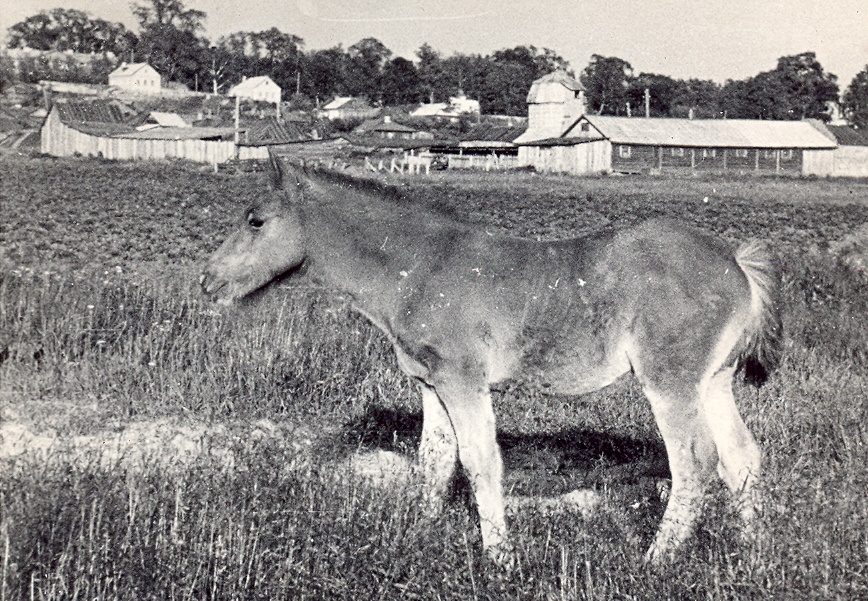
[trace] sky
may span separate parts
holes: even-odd
[[[868,67],[868,0],[600,0],[246,0],[185,0],[184,5],[207,13],[205,35],[212,40],[237,31],[260,31],[274,27],[304,39],[306,50],[324,49],[341,44],[345,49],[365,37],[376,37],[397,56],[415,59],[415,51],[426,42],[446,57],[456,52],[485,54],[523,44],[550,48],[568,60],[577,74],[587,65],[592,54],[618,57],[630,63],[635,72],[657,73],[680,79],[740,80],[775,68],[778,57],[814,51],[826,71],[835,74],[843,92],[858,72]],[[88,11],[92,17],[122,22],[135,32],[137,24],[126,0],[0,0],[0,36],[12,25],[40,11],[60,6]]]

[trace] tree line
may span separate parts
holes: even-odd
[[[0,68],[0,84],[60,79],[105,83],[109,71],[120,61],[150,63],[164,78],[202,91],[223,92],[246,76],[269,75],[298,108],[309,108],[339,95],[364,97],[373,103],[399,105],[445,101],[461,92],[478,100],[484,114],[527,115],[526,95],[534,79],[560,68],[576,75],[566,60],[555,51],[530,45],[499,50],[487,55],[456,53],[446,57],[428,44],[421,44],[412,61],[394,54],[380,41],[369,36],[346,48],[342,46],[308,51],[302,38],[273,28],[258,32],[236,32],[212,42],[203,35],[206,13],[186,7],[182,0],[148,0],[130,5],[138,23],[138,31],[88,15],[85,11],[59,8],[38,13],[10,27],[7,46],[115,55],[115,62],[97,59],[86,72],[71,60],[63,66],[34,62],[12,71],[7,64]],[[828,102],[839,102],[840,88],[835,75],[826,72],[812,51],[780,58],[774,69],[743,80],[730,80],[722,85],[709,80],[672,78],[663,74],[635,73],[630,63],[620,58],[594,55],[578,77],[585,87],[589,113],[670,117],[777,119],[828,118]],[[841,103],[845,115],[854,126],[868,127],[868,64],[844,92]]]

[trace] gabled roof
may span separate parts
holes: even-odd
[[[229,96],[250,93],[256,89],[262,87],[271,87],[280,89],[274,81],[267,75],[251,77],[244,80],[230,89],[228,93]]]
[[[111,76],[131,76],[146,70],[150,70],[157,74],[156,70],[147,63],[123,63],[108,75]]]
[[[354,97],[345,97],[337,96],[337,97],[324,106],[322,110],[335,110],[340,109],[344,110],[351,109],[369,109],[373,108],[368,102],[360,98]]]
[[[643,118],[584,115],[559,137],[565,139],[583,140],[602,137],[618,144],[658,146],[726,148],[766,148],[833,149],[838,145],[807,121],[781,121],[730,119],[689,119]],[[589,123],[589,131],[582,132],[582,123]]]
[[[558,70],[541,77],[535,80],[532,84],[527,97],[527,103],[545,102],[548,101],[547,96],[551,96],[545,92],[553,85],[558,85],[563,87],[572,92],[585,91],[586,89],[579,81],[572,77],[562,70]],[[560,99],[555,98],[556,101]]]

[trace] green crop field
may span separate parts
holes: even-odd
[[[781,257],[786,338],[783,364],[764,388],[736,387],[742,413],[764,451],[762,535],[753,546],[741,543],[725,491],[715,487],[696,535],[675,564],[655,571],[640,564],[661,515],[668,474],[662,443],[641,391],[629,378],[580,398],[548,397],[517,386],[494,392],[509,495],[526,499],[508,517],[517,557],[516,569],[505,573],[484,560],[467,487],[458,481],[444,515],[425,515],[403,459],[412,460],[421,427],[420,405],[411,382],[400,373],[386,341],[339,297],[301,282],[285,282],[231,308],[210,306],[199,294],[197,280],[202,263],[249,204],[266,191],[259,175],[231,167],[220,172],[184,163],[117,163],[95,160],[6,156],[0,167],[0,599],[855,599],[868,597],[868,194],[867,182],[764,178],[561,177],[528,173],[443,173],[394,177],[407,202],[425,203],[480,227],[531,237],[559,238],[627,224],[656,215],[674,216],[736,243],[755,236],[769,240]],[[577,490],[593,491],[594,508],[533,502]],[[359,469],[363,461],[379,459],[392,469]]]

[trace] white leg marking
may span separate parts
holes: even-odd
[[[425,488],[425,499],[428,510],[434,513],[440,512],[446,491],[455,471],[458,457],[458,446],[454,430],[448,414],[435,390],[427,385],[420,384],[423,409],[423,425],[418,457],[419,465]]]

